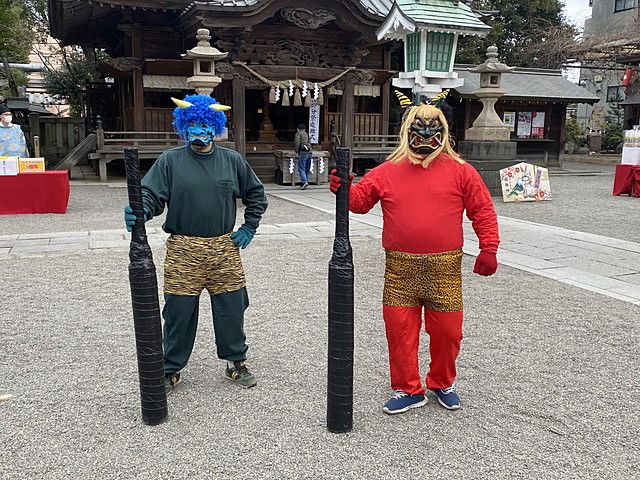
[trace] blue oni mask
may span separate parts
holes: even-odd
[[[189,123],[187,130],[187,141],[192,145],[199,147],[205,147],[209,145],[213,142],[214,135],[213,126],[209,125],[209,124],[197,121],[194,121]]]

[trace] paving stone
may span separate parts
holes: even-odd
[[[7,241],[14,240],[18,238],[19,234],[10,234],[8,235],[0,235],[0,241]]]
[[[635,285],[640,285],[640,274],[633,274],[629,275],[625,275],[619,276],[614,277],[614,278],[627,283],[631,283]]]
[[[118,248],[129,248],[130,242],[129,240],[91,240],[89,246],[91,250],[103,249]]]
[[[88,245],[89,239],[88,235],[84,235],[80,236],[70,236],[52,237],[50,243],[53,244],[82,243],[84,243]]]
[[[50,240],[47,236],[47,238],[23,239],[19,239],[13,242],[13,246],[29,247],[34,246],[44,246],[50,244]]]
[[[83,244],[73,243],[66,244],[49,245],[33,246],[16,246],[11,249],[10,254],[19,256],[33,254],[41,254],[43,255],[48,252],[66,252],[87,250],[87,246]]]
[[[556,268],[558,265],[549,261],[514,252],[508,251],[506,247],[498,249],[498,258],[499,262],[515,267],[521,266],[525,266],[532,269],[537,270],[553,268]]]

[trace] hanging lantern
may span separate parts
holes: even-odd
[[[276,91],[274,87],[272,86],[269,93],[269,103],[274,104],[276,103]]]
[[[301,94],[300,93],[299,89],[295,89],[293,105],[296,106],[302,106]]]
[[[283,97],[282,98],[282,106],[289,106],[290,104],[289,96],[285,90]]]

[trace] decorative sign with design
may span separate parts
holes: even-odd
[[[32,172],[45,172],[45,167],[44,158],[21,158],[18,160],[19,166],[19,173]]]
[[[500,176],[504,202],[551,200],[551,191],[548,173],[548,169],[523,162],[500,170]]]
[[[517,133],[518,138],[529,138],[531,134],[532,120],[532,112],[518,112]]]

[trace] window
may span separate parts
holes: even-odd
[[[624,101],[626,97],[625,88],[624,86],[612,86],[607,88],[607,102],[611,103],[615,103],[619,102]]]
[[[416,32],[407,35],[406,40],[406,71],[408,72],[420,70],[420,32]]]
[[[614,12],[618,12],[633,9],[636,5],[636,0],[615,0],[615,7]]]
[[[454,34],[448,33],[443,33],[427,32],[426,49],[426,70],[445,72],[449,71],[449,70],[454,39]]]

